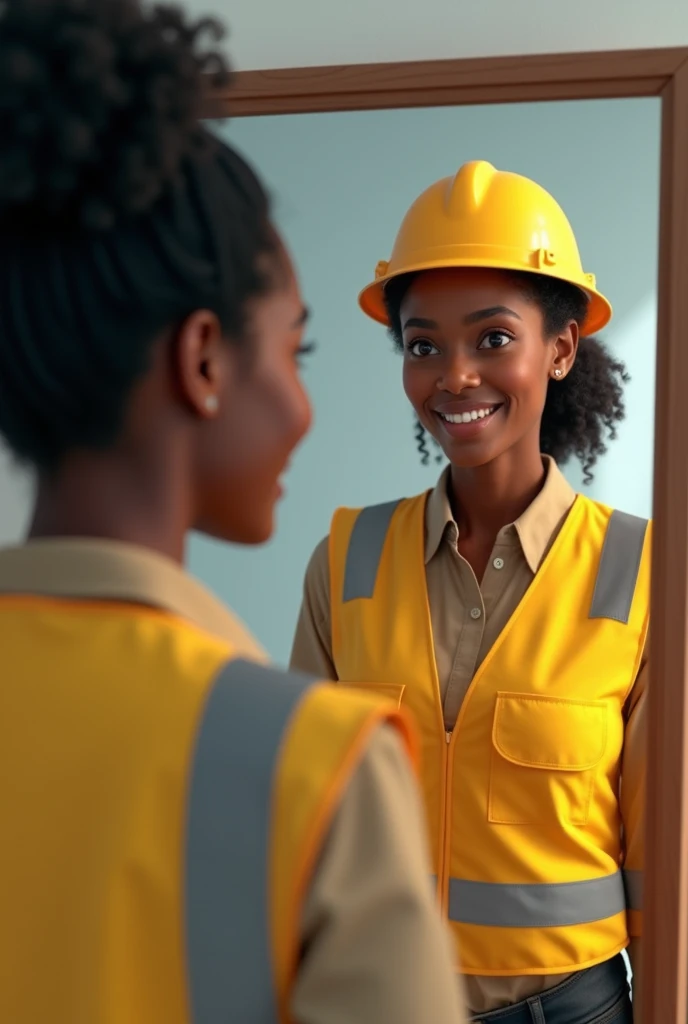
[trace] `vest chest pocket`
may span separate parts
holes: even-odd
[[[401,707],[403,694],[406,688],[404,684],[352,681],[340,680],[339,685],[378,697],[382,697],[392,702],[397,709]]]
[[[607,747],[607,704],[603,701],[587,701],[534,694],[499,693],[494,711],[488,807],[488,820],[496,824],[546,825],[561,821],[582,826],[587,823],[596,774]]]

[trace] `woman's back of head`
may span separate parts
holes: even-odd
[[[134,0],[6,0],[0,20],[0,123],[4,140],[0,160],[0,431],[18,458],[38,468],[40,480],[37,532],[103,532],[145,542],[154,525],[140,522],[146,507],[156,506],[159,531],[177,535],[192,525],[234,540],[263,541],[271,530],[276,478],[308,425],[309,409],[297,378],[294,357],[301,343],[302,306],[290,261],[271,223],[268,197],[253,171],[236,152],[213,137],[199,120],[206,85],[228,80],[227,64],[216,46],[223,32],[213,20],[190,21],[175,7],[144,8]],[[169,536],[161,546],[179,547]]]

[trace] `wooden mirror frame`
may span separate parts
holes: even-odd
[[[643,1018],[646,1024],[685,1024],[687,1018],[688,924],[688,700],[688,158],[688,48],[263,70],[238,73],[230,91],[209,93],[203,114],[210,118],[398,108],[636,97],[660,97],[662,112],[656,407],[655,412],[654,523],[652,594],[652,645],[649,705],[647,830],[644,899],[644,971]]]

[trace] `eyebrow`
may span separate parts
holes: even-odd
[[[479,310],[469,314],[465,317],[464,322],[466,325],[473,324],[485,319],[488,319],[497,315],[503,315],[512,317],[521,320],[522,318],[513,310],[504,306],[499,305]]]
[[[523,319],[514,311],[507,307],[499,305],[478,310],[471,313],[466,316],[463,321],[465,325],[470,325],[497,315],[503,315],[512,317],[519,320]],[[403,324],[403,330],[413,327],[422,329],[439,330],[439,324],[435,321],[430,319],[417,317],[411,317]]]
[[[294,322],[292,326],[293,330],[298,330],[304,326],[310,318],[311,312],[309,308],[304,306],[298,318]]]
[[[438,323],[430,319],[413,317],[408,319],[403,326],[403,331],[410,327],[422,328],[435,330],[439,329]]]

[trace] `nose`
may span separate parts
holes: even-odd
[[[458,395],[466,388],[474,388],[480,385],[481,379],[477,369],[469,353],[461,352],[454,355],[443,367],[436,384],[438,390]]]

